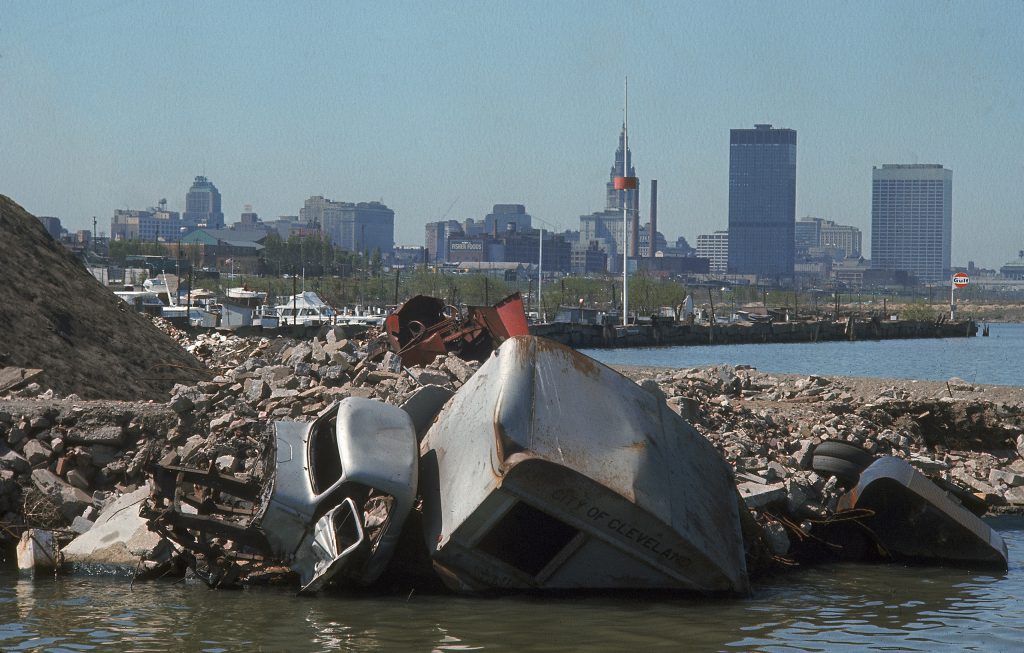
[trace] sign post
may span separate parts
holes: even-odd
[[[952,277],[950,307],[950,320],[955,322],[955,313],[956,307],[954,297],[954,293],[956,289],[961,289],[967,286],[970,281],[969,276],[963,272],[957,272]]]

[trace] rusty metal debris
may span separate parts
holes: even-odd
[[[464,318],[458,309],[437,298],[421,295],[410,298],[386,319],[385,326],[392,347],[406,366],[426,365],[438,356],[453,353],[467,360],[484,361],[495,348],[510,337],[529,334],[520,293],[514,293],[491,307],[470,307]]]

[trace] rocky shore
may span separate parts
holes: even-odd
[[[439,358],[426,367],[403,368],[381,339],[347,339],[340,328],[327,329],[311,341],[209,334],[192,337],[158,320],[158,325],[205,366],[207,381],[175,386],[166,402],[87,401],[30,383],[0,398],[0,537],[13,544],[27,527],[55,529],[67,539],[91,529],[100,513],[122,495],[145,496],[146,466],[176,452],[184,465],[203,468],[213,463],[223,472],[260,478],[274,419],[309,420],[336,401],[349,396],[370,397],[398,406],[423,384],[458,390],[479,366],[452,356]],[[773,556],[785,556],[803,528],[834,513],[841,484],[838,478],[812,470],[813,448],[822,441],[844,441],[872,453],[903,457],[921,471],[986,503],[993,510],[1024,509],[1024,388],[973,385],[959,380],[928,382],[766,374],[750,368],[723,366],[697,369],[621,368],[621,372],[666,401],[714,444],[733,467],[738,490],[763,531]],[[160,544],[150,539],[125,555],[151,554]]]

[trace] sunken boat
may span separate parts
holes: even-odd
[[[659,398],[615,371],[567,347],[542,338],[521,335],[505,341],[443,409],[421,442],[420,492],[423,498],[425,538],[435,568],[450,588],[468,592],[495,590],[657,589],[717,593],[743,593],[749,588],[739,516],[739,501],[727,463],[703,436]]]

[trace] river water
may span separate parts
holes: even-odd
[[[1024,649],[1024,515],[990,519],[1009,546],[1009,572],[995,575],[959,569],[889,565],[844,564],[800,569],[756,581],[751,597],[718,600],[637,593],[592,596],[470,598],[434,595],[298,598],[283,590],[262,588],[235,592],[208,590],[205,586],[168,581],[129,584],[128,580],[99,577],[20,579],[8,560],[0,571],[0,651],[37,651],[595,651],[1019,651]],[[754,345],[587,351],[606,363],[678,367],[726,363],[752,365],[763,371],[931,379],[958,377],[977,383],[1024,385],[1017,370],[1024,355],[1024,325],[994,325],[989,338],[779,345]]]
[[[751,597],[713,600],[632,593],[600,596],[471,598],[442,596],[337,597],[299,598],[280,590],[263,588],[233,592],[209,590],[204,586],[162,580],[132,585],[123,579],[87,577],[20,579],[10,570],[0,573],[0,646],[5,651],[546,651],[940,651],[1021,651],[1024,629],[1024,517],[1001,517],[990,520],[1007,542],[1011,558],[1009,573],[993,575],[957,569],[887,565],[844,564],[796,570],[757,582]]]
[[[991,324],[989,337],[839,342],[728,345],[622,349],[586,349],[584,353],[608,365],[633,365],[684,368],[718,364],[750,365],[764,372],[834,375],[931,380],[947,380],[955,376],[972,383],[1024,386],[1024,324]]]

